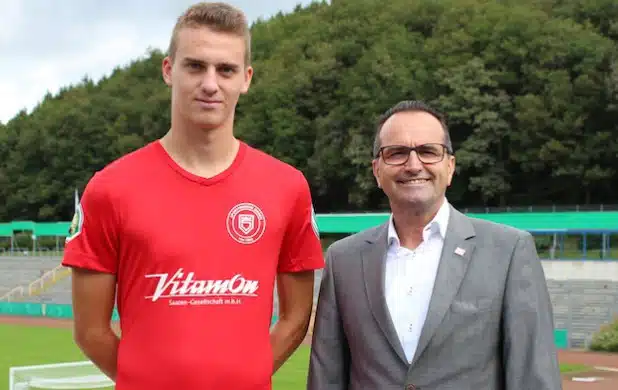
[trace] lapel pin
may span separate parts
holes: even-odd
[[[458,256],[463,256],[465,253],[465,249],[458,247],[454,250],[455,254],[460,255]]]

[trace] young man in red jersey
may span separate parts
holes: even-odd
[[[314,270],[323,267],[323,256],[315,224],[309,185],[300,171],[237,140],[233,133],[235,107],[240,95],[248,91],[253,71],[250,65],[250,32],[243,12],[223,3],[201,3],[188,9],[178,20],[162,70],[164,80],[171,88],[172,127],[164,137],[116,160],[94,175],[86,186],[75,220],[75,229],[67,240],[63,264],[73,268],[73,300],[76,342],[87,357],[116,382],[117,390],[196,389],[270,390],[272,375],[299,345],[307,332],[313,300]],[[279,321],[270,329],[275,279],[280,301]],[[115,299],[119,311],[122,336],[118,337],[109,326]]]

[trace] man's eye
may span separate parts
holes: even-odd
[[[396,150],[392,150],[387,152],[387,155],[391,157],[406,155],[407,153],[407,151],[402,149],[398,149]]]
[[[427,155],[435,156],[439,154],[437,150],[432,148],[428,148],[426,149],[420,149],[419,152],[420,154]]]

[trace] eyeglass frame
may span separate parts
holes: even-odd
[[[377,153],[373,158],[377,159],[382,155],[382,161],[386,164],[392,166],[398,166],[406,164],[409,161],[412,150],[417,154],[417,157],[421,163],[429,165],[436,164],[444,161],[445,156],[448,155],[453,156],[454,154],[452,150],[446,145],[441,143],[426,143],[412,147],[404,145],[389,145],[380,147]],[[442,147],[444,152],[440,160],[428,163],[423,161],[417,151],[417,149],[428,145],[438,145]],[[408,150],[407,157],[405,161],[401,163],[395,164],[389,164],[385,159],[383,154],[383,150],[387,148],[391,148],[394,147],[404,148]]]

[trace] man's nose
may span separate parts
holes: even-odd
[[[423,169],[423,164],[420,160],[416,151],[410,151],[410,154],[408,160],[405,164],[404,167],[409,170],[414,171],[418,171],[422,169]]]
[[[204,73],[201,84],[202,89],[209,94],[216,92],[218,88],[218,82],[216,69],[213,67],[209,67],[209,69]]]

